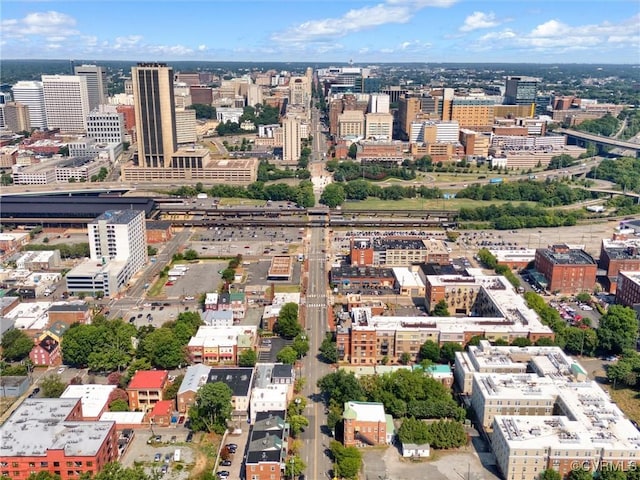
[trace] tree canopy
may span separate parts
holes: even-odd
[[[215,432],[221,435],[226,428],[227,422],[231,415],[232,409],[231,399],[232,397],[232,391],[229,386],[222,382],[214,382],[212,383],[207,383],[200,388],[197,393],[194,405],[190,409],[189,414],[192,429],[196,431],[202,431]]]
[[[631,349],[635,347],[635,343],[638,335],[638,323],[634,309],[617,305],[612,305],[605,314],[601,317],[597,331],[597,337],[599,342],[599,346],[605,353],[620,353],[627,349]]]
[[[298,321],[298,304],[290,302],[283,305],[281,309],[274,327],[274,332],[285,338],[293,339],[302,332],[302,327]]]
[[[27,357],[34,346],[34,341],[23,331],[19,329],[13,328],[3,334],[1,343],[2,351],[2,357],[8,361],[20,361]]]

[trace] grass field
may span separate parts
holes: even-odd
[[[220,198],[220,205],[225,206],[249,206],[253,207],[258,206],[264,206],[267,202],[264,200],[253,199],[241,198]]]
[[[457,210],[464,207],[476,207],[494,205],[501,205],[507,203],[511,203],[518,204],[522,203],[534,205],[534,202],[512,202],[495,200],[493,201],[480,201],[469,199],[450,199],[446,200],[442,199],[423,200],[418,198],[397,200],[383,200],[371,197],[366,200],[361,201],[347,202],[341,206],[343,211],[368,209],[375,210],[396,210],[400,209],[407,210],[418,210],[422,209],[429,210]]]
[[[636,422],[640,423],[640,394],[638,391],[628,388],[620,388],[614,389],[610,384],[601,384],[602,387],[609,392],[611,398],[628,417]]]

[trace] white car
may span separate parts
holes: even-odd
[[[65,371],[65,367],[63,366],[61,367],[59,367],[58,371],[57,369],[57,374],[61,374]]]
[[[190,301],[190,300],[194,300],[196,298],[193,296],[185,296],[184,299]]]

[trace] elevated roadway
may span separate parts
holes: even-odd
[[[584,141],[602,145],[614,147],[635,152],[637,157],[640,153],[640,144],[627,141],[619,140],[615,138],[598,135],[571,129],[565,129],[561,128],[554,131],[554,132]]]

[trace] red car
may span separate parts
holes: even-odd
[[[172,286],[175,284],[172,282],[168,282],[164,285],[167,286]]]

